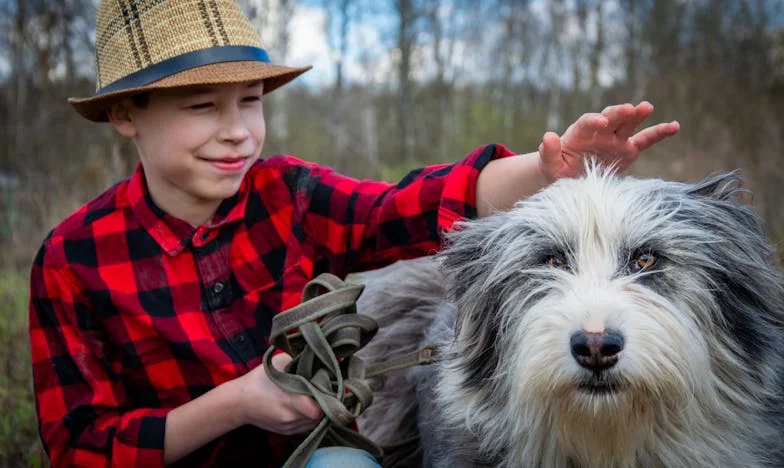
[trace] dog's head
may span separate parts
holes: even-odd
[[[593,165],[582,179],[563,179],[507,212],[465,223],[449,235],[449,247],[441,254],[452,298],[458,309],[452,365],[461,376],[463,389],[477,389],[477,395],[510,395],[512,407],[551,406],[579,418],[619,415],[659,401],[675,409],[697,398],[741,400],[760,387],[761,380],[773,379],[770,354],[781,355],[782,314],[780,277],[769,263],[770,251],[754,210],[736,200],[740,179],[736,172],[713,177],[696,184],[622,178]]]

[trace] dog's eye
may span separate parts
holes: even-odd
[[[563,256],[559,255],[553,255],[548,257],[545,261],[546,265],[554,268],[563,269],[567,269],[567,263]]]
[[[643,271],[648,269],[655,265],[658,259],[655,255],[649,252],[641,253],[631,262],[630,267],[631,271],[635,273]]]

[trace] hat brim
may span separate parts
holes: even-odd
[[[172,75],[142,87],[120,90],[87,98],[69,98],[68,101],[80,115],[89,120],[97,122],[108,122],[107,110],[114,104],[133,95],[153,90],[199,85],[238,83],[260,81],[264,81],[264,95],[282,86],[313,67],[290,67],[279,65],[275,65],[260,61],[236,61],[210,64],[186,70]]]

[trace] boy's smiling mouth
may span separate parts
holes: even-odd
[[[219,170],[226,172],[238,172],[243,170],[250,157],[246,156],[228,156],[230,157],[212,158],[197,158],[208,163]]]

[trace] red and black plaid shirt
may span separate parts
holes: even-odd
[[[501,146],[492,145],[477,149],[457,164],[434,166],[412,171],[399,185],[356,180],[336,174],[329,169],[284,155],[257,162],[250,170],[236,195],[224,201],[210,223],[196,228],[161,211],[149,198],[142,169],[80,209],[49,233],[33,265],[31,280],[30,327],[34,380],[40,431],[51,460],[55,466],[163,465],[164,423],[167,412],[256,367],[267,347],[272,315],[298,304],[303,286],[314,276],[327,271],[339,276],[434,252],[440,247],[440,233],[458,219],[475,216],[475,183],[478,173],[490,160],[512,154]],[[245,425],[205,446],[180,462],[184,465],[279,465],[287,456],[287,438]]]

